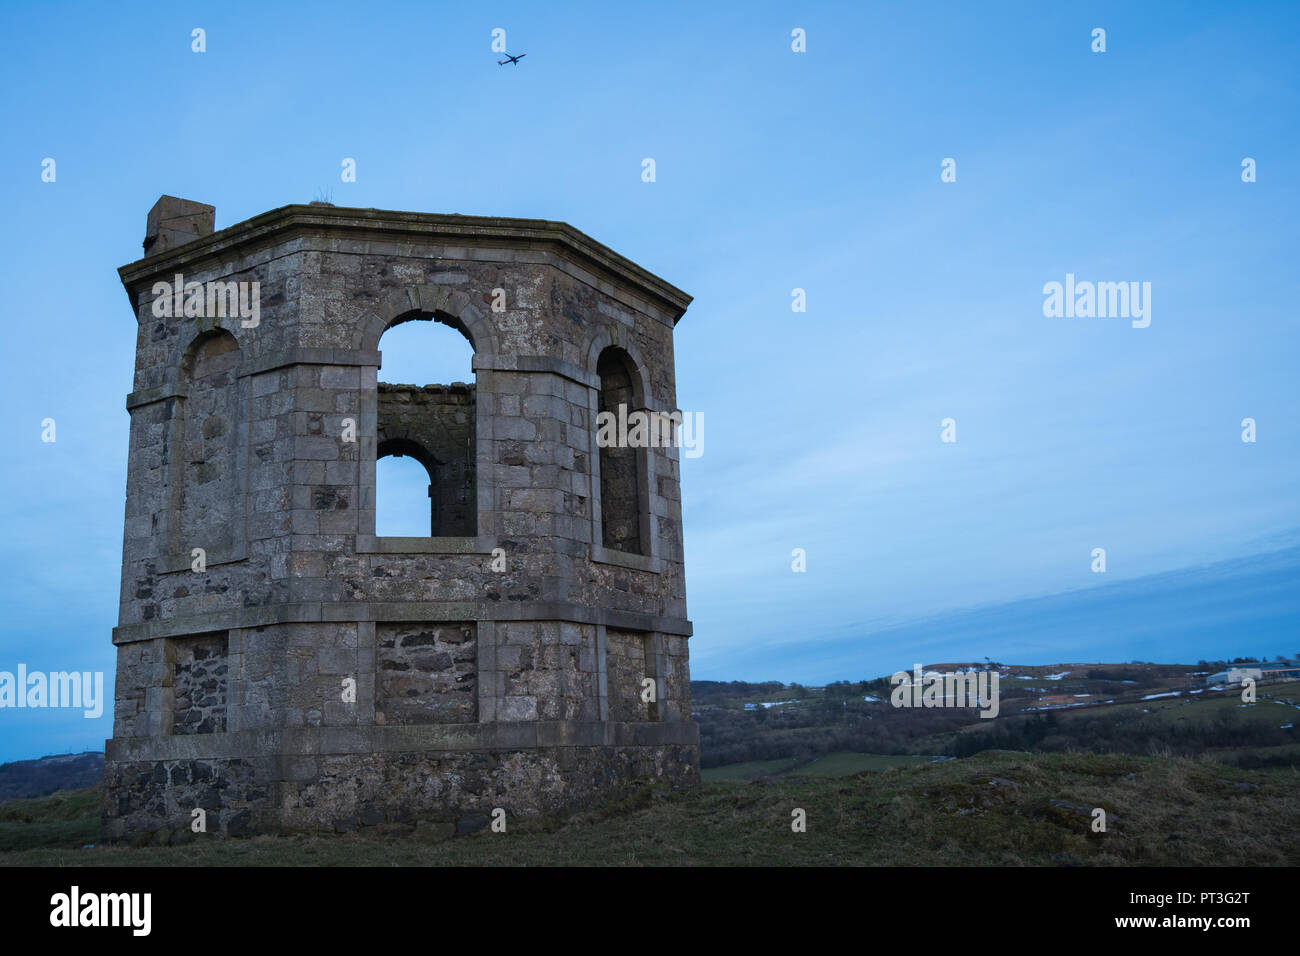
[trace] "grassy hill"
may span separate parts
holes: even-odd
[[[102,784],[80,790],[64,791],[46,797],[19,799],[0,803],[0,858],[8,851],[45,847],[76,848],[97,842],[99,838]]]
[[[46,796],[61,790],[73,790],[91,786],[102,780],[104,775],[104,754],[97,752],[51,756],[0,764],[0,802],[14,799]]]
[[[222,842],[204,838],[182,846],[138,848],[107,846],[81,849],[98,827],[98,791],[93,789],[36,800],[13,801],[0,810],[0,865],[1105,865],[1294,865],[1300,862],[1300,772],[1287,768],[1246,770],[1210,760],[1169,757],[988,752],[959,760],[919,763],[837,777],[816,775],[811,768],[755,782],[710,782],[693,794],[667,794],[647,789],[631,799],[558,822],[510,821],[508,833],[447,838],[444,831],[426,827],[379,836],[267,837]],[[1091,808],[1105,808],[1110,828],[1106,834],[1090,833]],[[806,810],[807,833],[791,832],[791,810]],[[851,762],[841,757],[835,770],[853,770]]]

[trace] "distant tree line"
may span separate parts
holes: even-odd
[[[1284,730],[1276,723],[1249,719],[1233,710],[1217,709],[1210,715],[1198,711],[1198,705],[1191,705],[1184,719],[1169,719],[1167,715],[1141,715],[1118,719],[1116,713],[1067,713],[1051,711],[1030,716],[1019,715],[990,722],[992,726],[976,728],[952,738],[946,752],[960,758],[991,749],[1049,752],[1073,750],[1101,753],[1148,753],[1167,752],[1177,756],[1190,756],[1217,749],[1232,750],[1279,746],[1297,742],[1293,730]],[[1283,766],[1300,763],[1300,758],[1294,755],[1280,758]]]

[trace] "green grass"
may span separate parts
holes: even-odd
[[[809,761],[802,761],[791,758],[736,763],[702,770],[702,778],[705,783],[744,782],[782,776],[812,776],[841,777],[869,771],[878,771],[932,761],[933,757],[910,755],[890,755],[841,752],[822,756]]]
[[[83,790],[59,792],[51,796],[0,803],[0,852],[35,847],[77,847],[97,842],[99,838],[101,792],[98,787]]]
[[[789,758],[762,761],[751,761],[704,769],[700,774],[705,783],[749,781],[764,777],[778,775],[797,766],[799,761]]]
[[[831,777],[844,777],[868,771],[879,771],[931,762],[934,758],[928,756],[867,754],[842,752],[829,754],[789,771],[793,775],[805,775]]]
[[[648,789],[623,802],[560,821],[510,821],[508,833],[447,838],[438,830],[330,837],[263,837],[241,840],[200,839],[184,846],[133,848],[112,845],[80,850],[86,830],[68,831],[57,847],[45,827],[59,824],[98,825],[98,798],[95,790],[0,806],[0,822],[32,828],[27,848],[0,853],[0,864],[23,865],[790,865],[1296,865],[1300,860],[1300,773],[1290,769],[1244,770],[1210,761],[1138,756],[987,752],[964,760],[922,764],[842,777],[792,775],[755,782],[709,783],[694,793],[672,795]],[[1110,826],[1107,834],[1090,833],[1092,807],[1106,808]],[[791,832],[791,810],[806,810],[807,833]],[[64,818],[43,822],[45,809]]]
[[[1272,762],[1277,766],[1292,765],[1300,766],[1300,743],[1267,747],[1255,747],[1238,749],[1218,748],[1206,752],[1206,758],[1233,764],[1237,764],[1241,762],[1261,759]],[[1252,766],[1248,761],[1244,766]]]

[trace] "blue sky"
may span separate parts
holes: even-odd
[[[6,4],[0,11],[0,201],[8,318],[0,327],[8,440],[0,562],[7,614],[0,624],[0,668],[112,670],[134,329],[115,268],[139,257],[146,212],[163,192],[215,204],[218,228],[328,190],[337,205],[563,219],[696,296],[676,335],[679,406],[705,415],[705,455],[682,465],[694,677],[821,681],[879,675],[921,660],[1174,660],[1298,652],[1296,583],[1300,560],[1296,241],[1300,17],[1294,4],[738,4],[702,11],[699,4],[278,5],[235,3],[185,5]],[[100,747],[112,725],[64,711],[0,711],[0,760]],[[1152,320],[1044,318],[1042,286],[1065,278],[1152,283]],[[427,382],[469,375],[463,347],[449,338],[443,364],[429,359]],[[489,42],[496,26],[525,61],[499,68]],[[342,158],[357,159],[357,183],[339,182]],[[1242,418],[1257,420],[1258,442],[1240,441]],[[792,28],[807,30],[807,53],[790,51]],[[1094,547],[1107,549],[1106,574],[1089,570]],[[1242,158],[1257,160],[1258,182],[1241,182]],[[41,419],[57,420],[57,442],[41,443]],[[207,53],[191,53],[192,28],[206,29]],[[940,442],[941,419],[957,421],[957,442]],[[1090,51],[1092,28],[1107,30],[1107,52]],[[806,549],[807,572],[791,572],[791,549]],[[944,158],[956,159],[957,182],[939,181]],[[807,312],[791,312],[793,288],[807,290]],[[644,157],[656,159],[657,182],[641,182]],[[57,181],[41,182],[43,158],[56,159]]]

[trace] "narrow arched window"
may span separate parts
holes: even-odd
[[[597,372],[600,382],[598,409],[601,419],[614,423],[615,441],[598,441],[600,481],[602,539],[603,547],[625,552],[643,554],[641,486],[644,450],[628,440],[629,432],[635,434],[633,414],[644,411],[637,408],[633,361],[625,350],[609,346],[598,357]]]
[[[240,349],[230,332],[218,330],[201,335],[191,346],[182,362],[181,377],[185,394],[180,400],[180,424],[174,433],[178,446],[172,450],[175,516],[170,550],[187,553],[193,548],[201,548],[210,553],[235,546],[237,529],[244,513],[239,497],[238,446],[241,419],[239,379]]]

